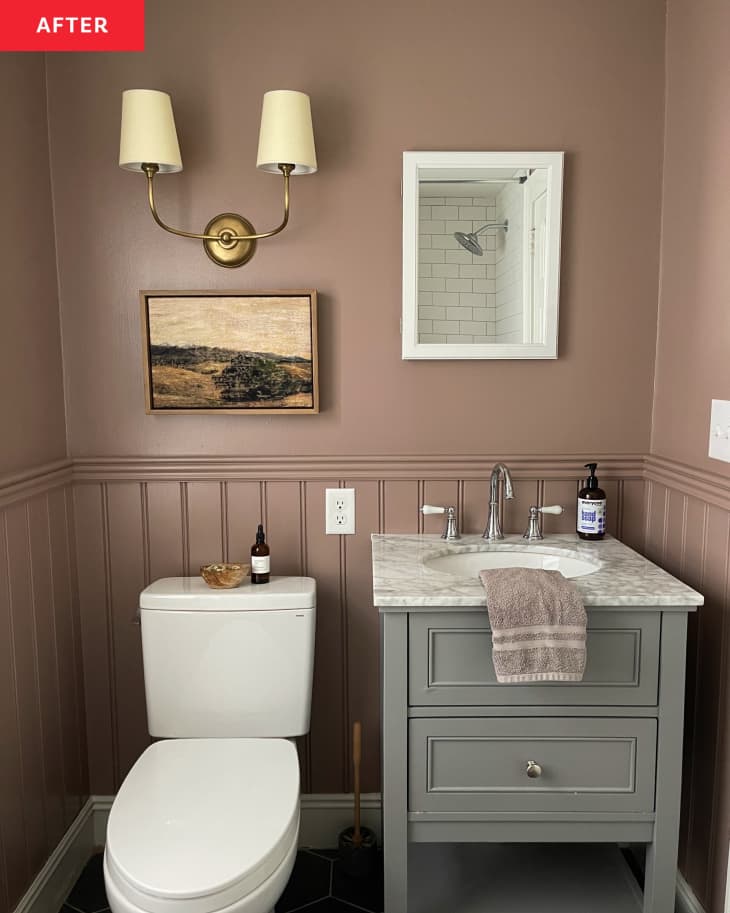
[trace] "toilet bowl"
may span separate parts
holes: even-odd
[[[154,743],[142,754],[123,783],[110,811],[104,860],[104,876],[111,913],[271,913],[290,876],[296,854],[299,825],[299,768],[295,744],[280,738],[174,739]]]
[[[267,584],[212,590],[200,577],[176,577],[153,581],[140,595],[140,617],[148,730],[157,741],[144,751],[123,782],[109,814],[103,876],[112,913],[271,913],[286,885],[294,863],[299,829],[299,765],[293,738],[309,730],[316,612],[316,582],[310,577],[271,577]]]

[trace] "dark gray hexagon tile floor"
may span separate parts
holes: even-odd
[[[100,853],[93,856],[86,865],[82,873],[68,897],[61,913],[72,913],[72,911],[79,911],[79,913],[96,913],[103,910],[109,910],[104,886],[102,865],[103,855]]]
[[[382,858],[372,876],[358,878],[352,877],[342,870],[335,851],[302,849],[298,853],[292,875],[276,907],[276,913],[296,913],[301,910],[310,913],[354,913],[359,910],[368,913],[383,913],[383,899]],[[59,913],[106,913],[108,906],[103,883],[102,854],[97,854],[90,859]]]

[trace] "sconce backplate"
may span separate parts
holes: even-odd
[[[238,267],[248,262],[254,255],[256,248],[256,240],[229,240],[232,236],[252,234],[256,233],[252,224],[246,219],[235,213],[224,213],[218,215],[211,220],[206,227],[204,233],[218,235],[220,240],[213,241],[207,240],[203,242],[205,251],[209,258],[219,265],[225,267]]]

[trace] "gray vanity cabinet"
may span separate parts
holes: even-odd
[[[583,682],[499,685],[494,678],[488,617],[484,607],[418,605],[381,608],[383,680],[383,786],[385,874],[385,913],[408,913],[408,844],[414,842],[647,843],[646,883],[643,900],[643,913],[670,913],[674,908],[682,744],[682,724],[687,606],[605,606],[588,608],[588,659]]]

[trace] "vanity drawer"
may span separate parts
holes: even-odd
[[[492,643],[487,612],[451,612],[411,615],[409,621],[409,702],[411,706],[561,705],[566,706],[608,705],[617,706],[653,706],[657,705],[660,628],[660,613],[593,611],[588,612],[587,661],[583,681],[578,683],[498,684],[492,661]]]
[[[434,812],[651,812],[654,808],[654,781],[657,725],[655,719],[611,718],[505,718],[411,719],[409,726],[409,811]],[[535,762],[542,770],[534,779],[527,775],[528,762]]]

